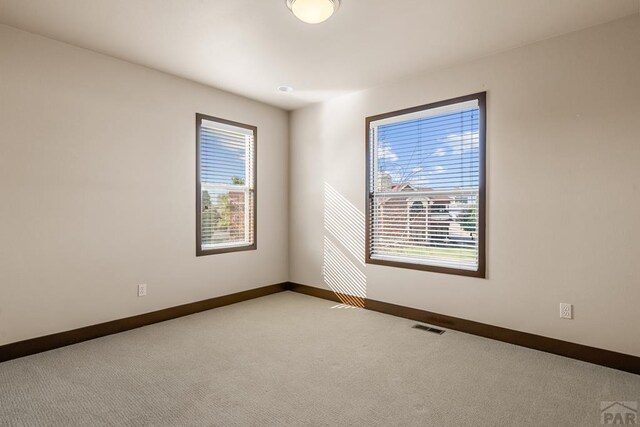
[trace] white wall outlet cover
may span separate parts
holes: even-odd
[[[147,292],[147,285],[145,284],[139,284],[138,287],[138,295],[139,297],[146,296]]]
[[[572,304],[565,303],[561,303],[560,306],[560,317],[564,319],[573,319],[573,308]]]

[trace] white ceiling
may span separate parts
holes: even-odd
[[[286,7],[284,0],[0,0],[0,23],[5,24],[213,86],[288,109],[292,109],[342,94],[377,86],[421,72],[451,65],[640,12],[640,0],[345,0],[335,16],[323,24],[311,25],[298,21]],[[295,92],[287,94],[276,91],[279,85],[293,85]]]

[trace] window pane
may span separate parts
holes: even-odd
[[[477,107],[453,113],[380,126],[377,135],[378,177],[378,191],[387,191],[408,185],[415,189],[441,189],[477,188],[479,172],[479,111]]]
[[[255,150],[255,140],[256,128],[202,115],[197,115],[198,143],[198,225],[197,234],[198,239],[197,254],[202,255],[246,249],[255,249]]]
[[[247,136],[240,134],[235,134],[202,126],[201,131],[201,181],[208,183],[235,184],[242,182],[246,182],[247,166]]]
[[[369,213],[369,258],[394,262],[472,271],[479,271],[480,253],[479,240],[481,151],[480,121],[481,113],[479,99],[472,99],[431,109],[427,107],[370,122],[369,149],[370,180]]]
[[[250,244],[251,229],[253,225],[251,221],[251,216],[247,215],[251,210],[252,198],[249,191],[202,189],[202,211],[201,216],[202,238],[202,245],[203,249],[224,245]]]

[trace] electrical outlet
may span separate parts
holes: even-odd
[[[138,297],[142,297],[147,295],[147,284],[139,284],[138,287]]]
[[[562,303],[560,305],[560,317],[564,319],[573,319],[573,308],[572,304]]]

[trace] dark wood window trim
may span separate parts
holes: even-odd
[[[217,254],[255,250],[257,249],[257,204],[258,200],[257,193],[257,158],[258,150],[257,127],[212,116],[196,113],[196,256],[203,256]],[[253,243],[250,245],[234,246],[214,249],[202,249],[202,243],[201,226],[202,222],[201,215],[202,210],[201,191],[201,179],[200,175],[201,163],[201,146],[200,137],[202,120],[207,120],[247,129],[253,132],[253,160],[252,164],[253,168],[252,174],[253,180],[253,226],[252,231]]]
[[[365,263],[372,264],[458,275],[481,278],[486,278],[486,92],[477,93],[414,107],[377,115],[365,118],[365,162],[366,166],[365,187],[366,206],[365,219],[366,223],[365,236]],[[478,267],[477,271],[426,265],[422,264],[375,259],[371,257],[371,213],[373,197],[370,187],[370,174],[371,168],[370,149],[370,123],[388,118],[473,100],[477,100],[479,108],[479,193],[478,220]]]

